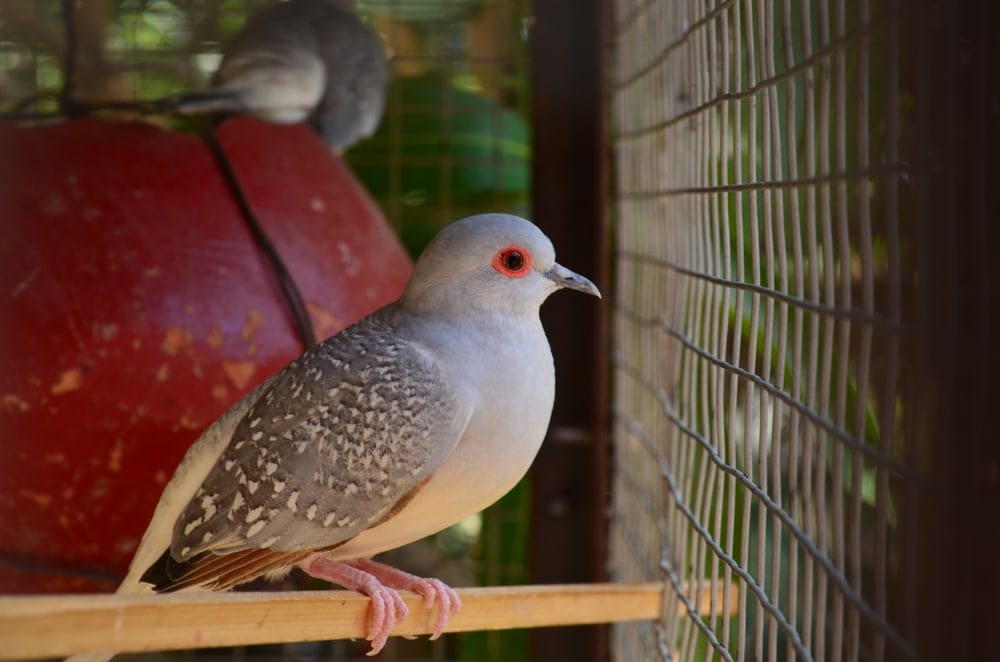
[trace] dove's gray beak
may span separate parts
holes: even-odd
[[[601,294],[597,287],[588,279],[554,262],[550,269],[545,272],[545,276],[554,282],[557,286],[582,292],[601,298]]]

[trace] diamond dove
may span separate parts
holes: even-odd
[[[357,17],[349,0],[290,0],[270,5],[249,19],[227,48],[210,90],[190,93],[162,102],[165,109],[183,114],[204,113],[240,113],[279,123],[292,123],[308,120],[334,150],[340,152],[375,132],[383,113],[387,94],[388,67],[380,38]]]
[[[487,214],[463,219],[444,228],[425,249],[401,298],[305,352],[250,393],[212,424],[189,449],[162,495],[119,592],[195,589],[225,590],[260,577],[279,578],[296,566],[309,574],[368,595],[372,599],[367,635],[374,653],[383,648],[393,624],[408,615],[398,590],[414,590],[439,609],[434,634],[438,637],[460,604],[457,593],[438,580],[420,578],[371,560],[373,555],[431,535],[492,504],[521,480],[539,449],[550,419],[555,387],[553,360],[538,310],[549,295],[563,287],[600,297],[595,284],[556,263],[552,243],[534,224],[513,215]]]

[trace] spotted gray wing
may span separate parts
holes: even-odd
[[[469,415],[432,357],[400,335],[394,324],[384,322],[391,310],[383,314],[370,317],[319,345],[288,365],[238,424],[230,443],[175,525],[171,548],[173,557],[183,561],[205,551],[228,553],[248,549],[291,551],[327,548],[348,540],[386,516],[398,502],[418,487],[455,447]]]

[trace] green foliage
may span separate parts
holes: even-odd
[[[457,218],[487,210],[526,214],[529,205],[531,149],[529,127],[518,113],[504,109],[488,97],[460,88],[454,78],[435,73],[418,77],[397,79],[391,86],[389,110],[375,136],[351,148],[346,158],[368,191],[401,229],[404,242],[414,254],[445,224]]]
[[[437,23],[457,20],[477,10],[484,0],[447,0],[434,2],[430,1],[382,0],[358,0],[357,5],[359,11],[365,14],[389,16],[406,21],[425,23]]]

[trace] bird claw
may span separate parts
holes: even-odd
[[[361,559],[345,563],[378,579],[384,585],[397,589],[414,591],[423,597],[426,607],[431,608],[437,603],[438,613],[431,638],[433,640],[438,639],[442,634],[451,616],[458,612],[462,606],[461,601],[456,591],[440,580],[433,578],[422,578],[370,559]]]
[[[386,644],[390,633],[395,624],[408,616],[409,610],[398,591],[382,582],[377,576],[349,563],[330,560],[317,553],[300,564],[301,568],[311,576],[329,581],[359,592],[369,597],[371,605],[369,612],[366,640],[371,641],[371,650],[366,654],[370,656],[378,654]]]
[[[366,639],[371,642],[371,649],[366,655],[373,656],[380,652],[387,642],[390,632],[396,623],[405,619],[409,613],[408,608],[397,591],[384,585],[373,586],[369,584],[364,592],[371,599],[371,607],[367,634]]]
[[[450,617],[459,611],[462,605],[457,592],[440,580],[432,578],[422,578],[369,559],[339,562],[328,559],[317,553],[299,565],[312,576],[324,579],[362,593],[370,598],[371,604],[366,639],[371,642],[371,649],[366,655],[376,655],[386,645],[390,632],[397,622],[404,620],[409,614],[409,610],[397,590],[411,590],[423,597],[425,605],[429,610],[437,603],[438,611],[431,639],[436,640],[442,635]]]
[[[436,601],[438,605],[438,615],[434,626],[434,630],[430,639],[435,640],[441,636],[449,619],[462,608],[461,601],[456,591],[440,580],[432,578],[420,578],[407,588],[423,596],[425,605],[429,609],[433,607]]]

